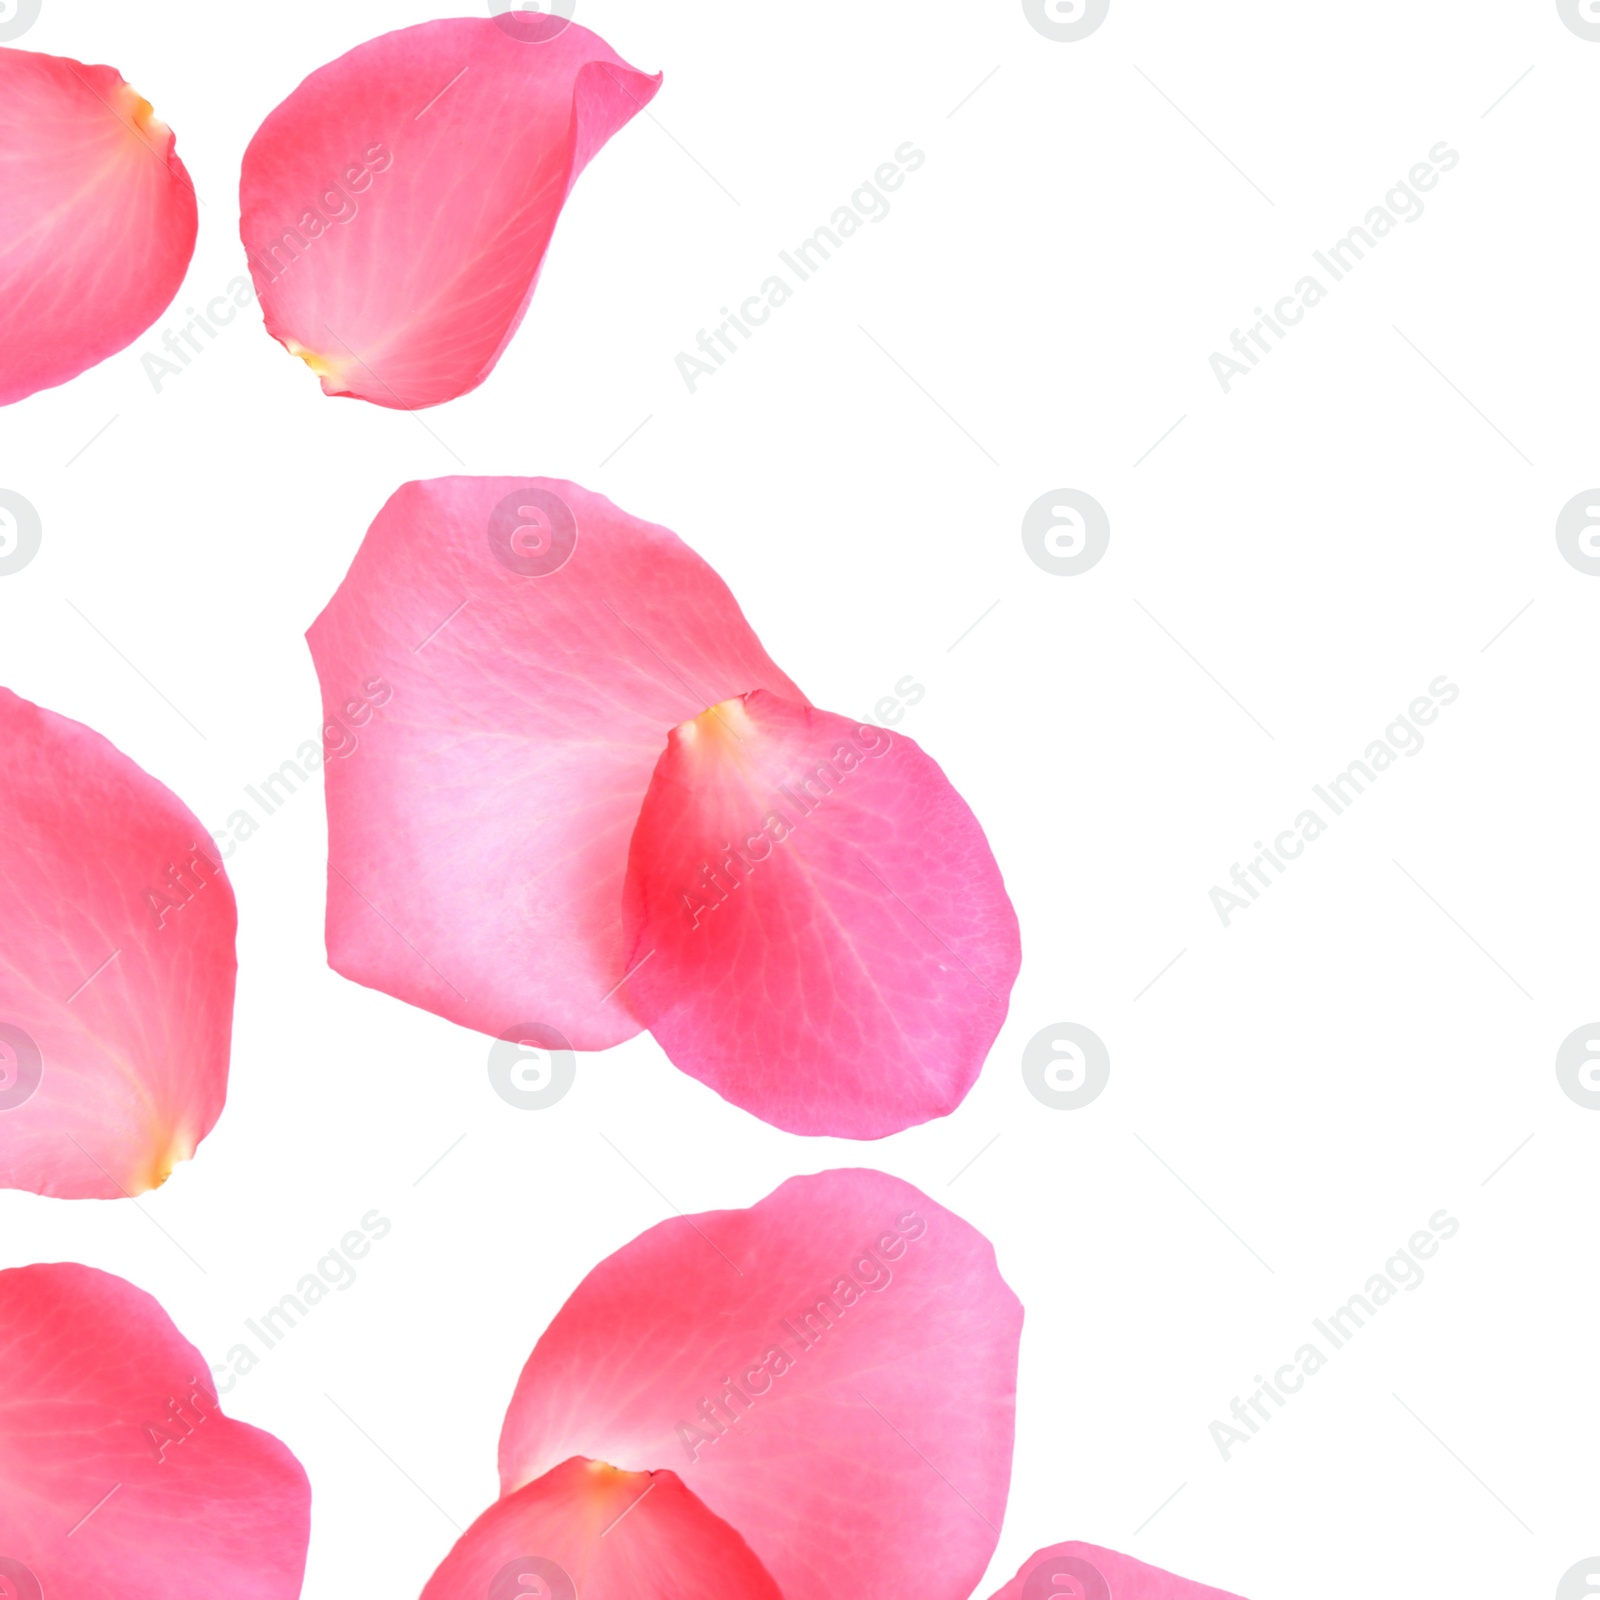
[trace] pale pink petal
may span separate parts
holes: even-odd
[[[1009,1488],[1020,1306],[999,1275],[991,1245],[971,1227],[901,1180],[866,1169],[794,1178],[753,1208],[670,1219],[616,1252],[587,1276],[542,1337],[520,1378],[501,1437],[500,1462],[503,1492],[512,1493],[575,1454],[632,1470],[669,1469],[748,1542],[786,1596],[847,1595],[854,1600],[966,1600],[992,1555]]]
[[[235,975],[235,901],[212,838],[177,798],[94,731],[0,689],[0,740],[7,753],[6,780],[0,787],[0,887],[7,909],[0,944],[0,1186],[74,1198],[134,1195],[162,1184],[176,1163],[189,1158],[216,1121],[226,1096]]]
[[[223,1416],[205,1358],[180,1335],[156,1300],[119,1278],[76,1264],[31,1266],[0,1272],[0,1551],[18,1571],[0,1565],[0,1591],[29,1600],[87,1600],[88,1596],[160,1597],[164,1600],[294,1600],[300,1593],[309,1534],[310,1489],[304,1472],[289,1450],[269,1434]]]
[[[67,381],[127,346],[155,321],[177,292],[192,254],[197,230],[197,202],[188,174],[175,153],[173,134],[114,69],[11,48],[0,49],[0,405]]]
[[[1236,1596],[1174,1575],[1108,1549],[1077,1542],[1065,1542],[1036,1552],[991,1600],[1241,1600]]]
[[[630,835],[668,728],[721,699],[760,685],[799,698],[799,692],[768,658],[723,582],[669,530],[639,520],[574,484],[550,479],[454,478],[403,485],[380,512],[337,593],[307,634],[323,689],[329,829],[328,960],[343,975],[488,1034],[539,1032],[546,1046],[607,1047],[640,1030],[623,997],[622,889]]]
[[[423,1591],[422,1600],[733,1600],[783,1600],[777,1587],[739,1534],[712,1514],[672,1472],[627,1473],[600,1462],[572,1459],[493,1505],[460,1539]]]
[[[478,16],[429,22],[374,38],[312,74],[265,120],[246,151],[241,179],[242,235],[268,330],[321,377],[323,391],[408,410],[434,405],[472,390],[490,373],[527,310],[558,215],[579,173],[605,142],[651,100],[661,82],[628,66],[595,33],[559,18]]]
[[[1003,1021],[1020,958],[1017,922],[982,829],[935,762],[904,736],[759,692],[714,707],[674,730],[652,780],[631,844],[625,902],[630,1002],[676,1064],[736,1104],[790,1132],[874,1139],[952,1111],[969,1090]]]

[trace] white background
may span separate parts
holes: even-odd
[[[579,181],[524,328],[481,390],[417,417],[330,398],[246,313],[158,395],[139,364],[166,327],[242,273],[235,181],[248,137],[306,73],[374,34],[430,17],[428,0],[230,6],[49,0],[22,46],[116,65],[173,127],[203,202],[198,250],[175,312],[118,357],[0,417],[0,485],[28,496],[45,523],[38,559],[0,584],[0,679],[103,732],[216,827],[320,725],[318,689],[301,633],[338,583],[374,512],[402,480],[454,472],[567,475],[678,531],[726,577],[769,649],[818,704],[860,715],[908,673],[927,690],[900,726],[940,760],[987,827],[1022,918],[1026,964],[985,1076],[955,1116],[869,1147],[783,1136],[673,1070],[648,1036],[581,1063],[575,1089],[550,1111],[516,1112],[490,1090],[485,1039],[334,976],[322,961],[324,817],[315,789],[298,794],[227,862],[240,902],[240,989],[228,1110],[195,1161],[138,1206],[0,1196],[0,1262],[82,1259],[147,1287],[215,1361],[372,1207],[394,1222],[351,1289],[324,1302],[223,1403],[291,1445],[316,1487],[308,1596],[411,1595],[496,1491],[495,1440],[516,1374],[550,1315],[599,1258],[669,1213],[752,1203],[790,1173],[865,1162],[905,1176],[985,1230],[1026,1307],[1014,1493],[985,1596],[1044,1543],[1095,1540],[1258,1600],[1553,1592],[1566,1569],[1597,1552],[1596,1151],[1600,1120],[1557,1086],[1557,1044],[1596,1016],[1595,580],[1561,559],[1553,534],[1559,508],[1598,481],[1595,161],[1600,49],[1564,27],[1553,0],[1340,6],[1119,0],[1091,39],[1050,42],[1012,1],[807,7],[585,0],[577,16],[666,86]],[[694,396],[673,360],[907,139],[928,153],[883,222],[867,227]],[[1444,139],[1461,163],[1261,367],[1224,396],[1207,359]],[[1461,1232],[1260,1436],[1224,1463],[1207,1430],[1442,1207]],[[1443,673],[1460,698],[1259,902],[1224,930],[1207,894]],[[1028,1094],[1018,1063],[1035,1032],[1070,1019],[1107,1041],[1111,1085],[1090,1108],[1055,1112]],[[1111,516],[1110,553],[1083,577],[1048,576],[1023,551],[1023,511],[1059,486],[1094,494]]]

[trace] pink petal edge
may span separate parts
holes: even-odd
[[[515,1033],[552,1046],[603,1049],[640,1031],[625,999],[622,893],[630,837],[668,728],[731,694],[762,685],[800,701],[802,694],[767,656],[723,581],[670,530],[633,518],[602,497],[563,480],[457,477],[403,485],[378,514],[339,589],[307,634],[324,695],[329,846],[327,937],[330,965],[347,977],[490,1035]]]
[[[0,882],[9,908],[0,956],[0,1186],[71,1198],[110,1198],[156,1188],[213,1128],[226,1098],[236,966],[234,896],[210,835],[174,795],[94,731],[0,689],[0,735],[8,754],[7,781],[0,789]]]
[[[999,1275],[992,1247],[977,1231],[902,1180],[859,1168],[791,1179],[754,1207],[668,1220],[617,1251],[586,1276],[539,1341],[517,1385],[500,1442],[502,1491],[510,1495],[575,1454],[637,1471],[671,1468],[713,1512],[742,1534],[786,1595],[844,1595],[860,1600],[967,1600],[992,1555],[1009,1488],[1021,1306]]]
[[[672,730],[632,836],[625,894],[629,1002],[675,1063],[734,1103],[791,1133],[879,1138],[952,1111],[969,1091],[1003,1022],[1021,957],[1017,921],[982,828],[937,765],[910,738],[758,691],[727,702]]]
[[[558,17],[514,16],[441,19],[381,35],[314,72],[266,118],[246,150],[241,177],[241,234],[268,331],[319,375],[324,393],[416,410],[451,400],[480,385],[492,370],[527,311],[557,219],[576,179],[604,143],[652,99],[661,82],[625,64],[598,35]]]
[[[301,1590],[309,1535],[311,1492],[305,1473],[289,1450],[271,1435],[223,1416],[204,1357],[180,1335],[155,1299],[117,1277],[76,1264],[33,1265],[0,1272],[0,1580],[0,1591],[32,1600],[104,1595],[160,1595],[166,1600],[296,1600]]]
[[[741,1537],[704,1507],[673,1472],[628,1473],[597,1462],[574,1458],[492,1505],[462,1536],[423,1591],[422,1600],[579,1600],[670,1600],[783,1600],[777,1587]]]
[[[1082,1542],[1066,1542],[1038,1550],[990,1600],[1242,1600],[1238,1596],[1179,1577],[1116,1552]]]
[[[152,107],[111,68],[13,48],[0,48],[0,406],[62,384],[126,347],[157,319],[181,286],[197,239],[197,201],[190,177],[176,154],[173,132],[153,116]]]

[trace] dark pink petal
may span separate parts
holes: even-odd
[[[0,1186],[74,1198],[137,1194],[162,1184],[176,1163],[189,1158],[219,1116],[226,1094],[235,975],[235,901],[210,835],[174,795],[92,730],[0,689],[0,742],[7,755],[5,783],[0,784],[0,891],[7,907],[0,949]]]
[[[490,373],[526,312],[557,218],[578,175],[607,140],[651,100],[661,82],[628,66],[596,34],[554,16],[482,16],[430,22],[380,36],[313,73],[261,125],[245,154],[241,181],[242,235],[268,330],[321,377],[324,392],[406,409],[431,406],[469,392]]]
[[[310,1489],[304,1472],[289,1450],[272,1436],[222,1415],[205,1359],[180,1335],[156,1300],[119,1278],[80,1265],[35,1265],[0,1272],[0,1552],[17,1570],[0,1563],[0,1592],[29,1600],[84,1600],[90,1596],[161,1596],[163,1600],[294,1600],[300,1593],[309,1534]]]
[[[603,498],[564,481],[542,479],[454,478],[403,485],[380,512],[337,593],[307,634],[324,692],[329,826],[328,960],[343,975],[490,1035],[534,1025],[581,1049],[605,1048],[640,1031],[625,1001],[621,901],[629,838],[667,729],[730,694],[765,685],[799,698],[799,692],[768,658],[723,582],[669,530],[632,518]]]
[[[935,763],[904,736],[759,692],[714,707],[673,731],[653,777],[631,844],[625,902],[630,1002],[676,1064],[736,1104],[790,1132],[876,1139],[953,1110],[972,1086],[1004,1017],[1020,958],[1016,919],[981,827]]]
[[[150,106],[111,68],[6,47],[0,50],[0,405],[61,384],[124,348],[156,320],[178,290],[192,254],[198,227],[193,184],[175,152],[172,131],[154,117]]]
[[[1015,1578],[994,1595],[991,1600],[1241,1600],[1238,1596],[1181,1578],[1118,1553],[1085,1543],[1065,1542],[1036,1552],[1022,1567]]]
[[[845,1170],[792,1179],[755,1207],[674,1219],[648,1231],[592,1270],[542,1336],[518,1383],[500,1442],[502,1490],[511,1494],[576,1453],[635,1470],[673,1469],[708,1507],[744,1536],[786,1596],[850,1595],[853,1600],[966,1600],[992,1556],[1008,1493],[1021,1307],[999,1275],[992,1248],[979,1233],[905,1182],[871,1170]]]
[[[627,1473],[600,1462],[574,1458],[493,1505],[458,1542],[423,1591],[422,1600],[579,1600],[670,1600],[782,1600],[779,1590],[741,1537],[706,1508],[673,1472]]]

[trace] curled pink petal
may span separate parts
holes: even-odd
[[[709,1511],[671,1471],[626,1473],[601,1462],[573,1459],[498,1502],[463,1535],[423,1591],[422,1600],[574,1600],[664,1600],[783,1600],[777,1587],[740,1535]]]
[[[323,390],[405,410],[431,406],[466,393],[487,378],[526,312],[558,216],[578,175],[606,141],[650,101],[662,81],[629,67],[595,34],[560,17],[514,14],[434,21],[382,35],[313,73],[264,122],[245,153],[241,181],[242,237],[268,330],[321,377]]]
[[[1188,1580],[1113,1551],[1078,1542],[1066,1542],[1037,1551],[991,1600],[1241,1600],[1235,1595]]]
[[[31,1266],[0,1272],[0,1593],[28,1600],[106,1596],[162,1596],[164,1600],[293,1600],[300,1594],[309,1535],[310,1491],[305,1472],[275,1437],[223,1416],[205,1359],[180,1335],[156,1300],[121,1279],[77,1264]]]
[[[329,839],[328,960],[343,975],[493,1036],[515,1029],[549,1046],[602,1049],[640,1031],[625,1001],[621,903],[628,842],[667,728],[730,694],[763,685],[799,699],[801,695],[766,655],[722,580],[669,530],[630,517],[602,497],[560,480],[462,477],[403,485],[379,513],[340,588],[307,634],[324,694]]]
[[[790,1132],[875,1139],[951,1111],[971,1088],[1002,1021],[1021,958],[1017,922],[982,829],[937,765],[908,738],[758,691],[716,706],[673,730],[653,777],[631,843],[625,900],[630,1002],[676,1064],[736,1104]]]
[[[176,1163],[189,1158],[219,1116],[226,1094],[236,963],[234,897],[211,837],[176,797],[95,732],[0,689],[0,739],[7,752],[6,782],[0,786],[0,883],[7,909],[0,949],[0,1186],[71,1198],[135,1195],[162,1184]]]
[[[673,1469],[704,1503],[745,1538],[786,1596],[849,1595],[855,1600],[967,1600],[993,1553],[1009,1487],[1021,1307],[998,1273],[992,1246],[970,1226],[897,1178],[869,1170],[841,1170],[792,1179],[754,1207],[668,1220],[617,1251],[587,1276],[543,1335],[521,1376],[501,1436],[502,1491],[510,1495],[574,1454],[602,1459],[631,1470]]]
[[[187,270],[197,233],[197,204],[191,181],[175,151],[173,134],[114,69],[11,48],[0,49],[0,406],[67,381],[122,349],[154,322],[174,296]]]

